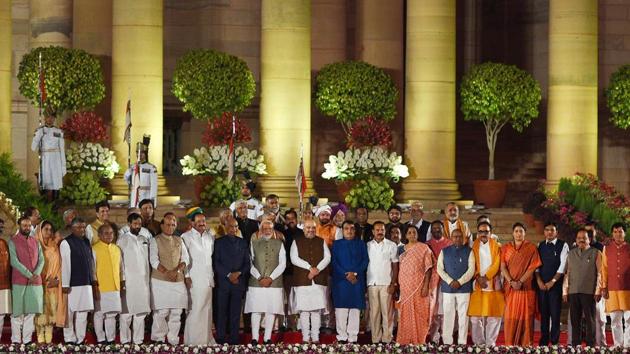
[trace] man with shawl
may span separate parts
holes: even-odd
[[[475,281],[469,304],[468,314],[471,322],[471,332],[473,343],[479,345],[494,346],[501,327],[501,320],[504,314],[505,302],[500,281],[501,248],[498,242],[491,237],[492,227],[490,223],[483,221],[477,225],[477,238],[473,244],[472,250],[475,257]]]
[[[536,245],[525,239],[526,228],[522,223],[517,222],[513,226],[513,240],[502,247],[501,262],[501,271],[504,278],[504,287],[506,304],[504,318],[504,325],[505,345],[533,346],[533,320],[536,309],[536,293],[533,287],[533,275],[535,270],[542,265]]]
[[[333,243],[332,254],[332,296],[336,320],[337,338],[338,342],[356,342],[359,331],[360,310],[365,308],[366,272],[369,260],[365,242],[355,237],[354,222],[344,221],[342,225],[343,231],[343,239],[338,240]]]
[[[11,342],[16,343],[30,343],[34,329],[34,316],[43,312],[43,292],[41,274],[44,264],[44,257],[42,249],[38,242],[31,234],[31,221],[26,217],[21,217],[18,222],[19,226],[18,232],[9,240],[8,245],[12,269],[12,296],[13,304],[11,322]]]
[[[418,233],[416,227],[409,227],[406,235],[408,242],[399,258],[400,267],[399,274],[400,296],[398,303],[400,316],[396,341],[401,344],[425,344],[433,315],[435,300],[435,292],[439,279],[437,275],[436,259],[429,247],[425,244],[418,241]]]
[[[44,305],[42,314],[38,315],[36,318],[37,339],[39,343],[52,343],[53,326],[64,327],[65,321],[65,310],[62,299],[61,282],[61,258],[59,248],[59,240],[52,232],[52,224],[48,221],[44,221],[36,228],[36,237],[42,247],[44,256],[44,267],[41,274],[43,283],[45,288],[44,293]]]

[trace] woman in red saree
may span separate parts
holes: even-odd
[[[398,301],[399,315],[399,322],[396,342],[402,344],[424,344],[430,327],[435,301],[437,285],[439,280],[437,275],[436,260],[433,253],[427,245],[418,241],[418,230],[412,226],[407,229],[406,236],[408,241],[399,257],[399,273],[400,297]]]
[[[536,245],[525,240],[526,227],[520,223],[514,223],[513,228],[513,241],[501,247],[501,270],[504,280],[505,301],[506,305],[504,315],[504,333],[506,345],[528,346],[533,345],[533,325],[536,308],[536,294],[533,288],[533,272],[542,265]]]

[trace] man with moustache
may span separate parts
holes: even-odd
[[[431,223],[423,219],[424,212],[423,211],[423,204],[419,201],[414,201],[410,207],[410,213],[411,219],[406,223],[402,234],[406,234],[406,228],[410,225],[415,226],[418,230],[418,241],[423,242],[428,242],[431,238]]]
[[[247,218],[255,220],[259,220],[263,213],[263,206],[261,202],[252,195],[256,187],[256,183],[250,180],[243,183],[241,190],[241,198],[247,202],[247,207],[248,211]],[[236,207],[236,203],[234,202],[230,206],[229,208],[233,213]]]
[[[322,238],[326,243],[326,245],[330,248],[335,240],[336,240],[339,233],[337,226],[332,222],[332,208],[328,205],[323,205],[318,208],[315,215],[318,220],[318,224],[316,230],[317,236]]]
[[[236,202],[235,217],[238,223],[240,232],[242,236],[246,241],[249,246],[251,241],[252,235],[259,231],[258,221],[248,217],[248,205],[246,200],[239,200]]]
[[[394,204],[388,208],[387,212],[389,221],[386,225],[386,235],[389,234],[389,231],[392,226],[398,226],[402,233],[401,242],[406,243],[405,233],[406,229],[401,221],[402,213],[402,209],[398,204]]]
[[[161,233],[161,229],[160,222],[155,219],[155,205],[153,199],[144,199],[139,202],[138,207],[140,209],[142,218],[142,226],[146,229],[151,232],[152,236],[156,236]]]
[[[373,227],[368,221],[368,208],[364,206],[360,206],[355,209],[356,222],[355,223],[355,230],[357,237],[367,243],[367,242],[371,241],[374,237],[373,232]]]
[[[444,231],[444,235],[446,238],[450,238],[451,232],[456,229],[462,230],[464,237],[464,243],[467,244],[472,245],[472,237],[470,229],[468,223],[460,218],[459,212],[459,208],[456,203],[450,202],[446,204],[445,210]]]

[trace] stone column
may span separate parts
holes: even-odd
[[[319,70],[325,65],[345,60],[347,48],[346,47],[346,2],[337,0],[312,0],[312,27],[314,30],[311,35],[312,46],[311,67],[314,70]]]
[[[456,7],[455,0],[415,0],[407,2],[405,116],[405,161],[409,165],[411,174],[402,184],[402,199],[442,200],[452,200],[461,197],[455,178],[456,155],[455,143],[456,121],[455,53]]]
[[[29,45],[31,49],[35,48],[52,46],[71,47],[72,43],[71,39],[72,27],[72,0],[30,0],[30,41]],[[35,180],[35,175],[39,170],[39,165],[37,152],[33,152],[30,148],[31,141],[34,131],[39,125],[38,108],[29,104],[28,112],[27,133],[27,138],[25,142],[27,145],[27,178]],[[58,117],[57,126],[61,124],[63,117]]]
[[[11,83],[11,67],[13,51],[12,50],[12,30],[11,1],[2,1],[0,4],[0,153],[12,152],[12,141],[11,136],[12,132],[11,99],[11,92],[12,88]]]
[[[397,71],[402,75],[404,63],[403,53],[404,9],[404,4],[403,0],[390,0],[386,1],[376,0],[361,0],[356,2],[356,21],[357,19],[355,36],[356,44],[356,54],[358,59],[382,68]]]
[[[111,56],[112,50],[112,0],[101,0],[97,1],[75,0],[73,6],[73,47],[85,50],[91,54],[98,56]]]
[[[598,160],[598,117],[597,113],[598,57],[598,2],[594,0],[551,0],[549,11],[549,73],[547,139],[547,182],[552,185],[557,184],[560,178],[570,176],[577,172],[597,174]]]
[[[112,41],[112,100],[111,104],[112,122],[112,147],[122,168],[127,167],[128,145],[123,139],[125,128],[125,112],[127,100],[131,97],[132,115],[132,154],[134,154],[136,142],[141,141],[143,134],[150,134],[149,161],[157,166],[159,174],[162,170],[163,132],[163,0],[113,0]],[[136,161],[132,156],[132,163]]]
[[[277,193],[283,200],[294,206],[297,199],[297,191],[294,180],[298,166],[301,146],[304,152],[304,169],[309,181],[310,189],[311,104],[311,0],[262,0],[261,15],[261,91],[260,114],[260,147],[266,158],[269,175],[261,180],[264,193]]]

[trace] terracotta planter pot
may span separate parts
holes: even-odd
[[[195,176],[194,179],[194,189],[195,197],[197,201],[197,203],[201,203],[201,196],[200,196],[204,189],[206,185],[208,185],[212,180],[212,176]]]
[[[475,197],[475,202],[483,205],[488,208],[498,208],[502,206],[504,202],[507,189],[507,180],[475,180],[473,182]]]
[[[345,198],[354,185],[356,183],[353,181],[341,181],[336,183],[338,196],[340,198],[338,202],[345,203]]]
[[[545,221],[535,220],[534,224],[535,230],[538,235],[543,235],[544,233],[544,227]]]
[[[523,220],[528,228],[535,226],[535,217],[532,215],[534,214],[524,213],[523,218]]]

